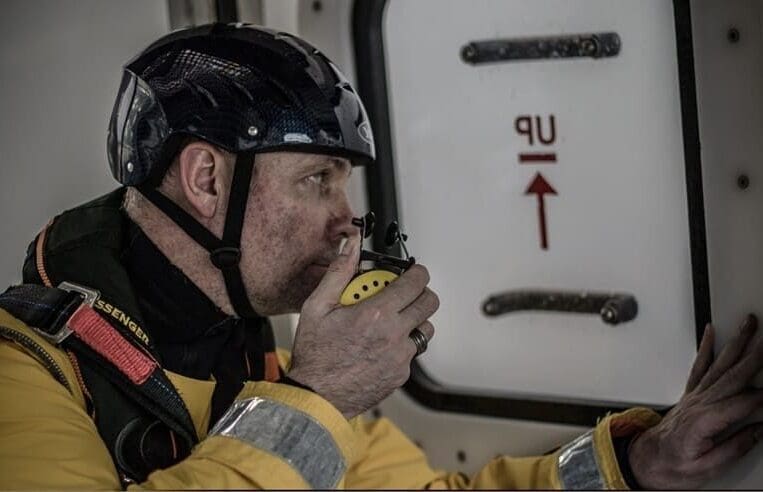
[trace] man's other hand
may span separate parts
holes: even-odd
[[[329,267],[320,284],[303,305],[294,345],[290,378],[311,388],[329,401],[349,419],[373,407],[408,380],[410,372],[410,362],[416,354],[416,345],[408,336],[414,328],[420,329],[429,340],[434,334],[434,327],[428,320],[439,308],[439,298],[427,287],[429,276],[427,269],[420,265],[413,266],[375,296],[352,306],[340,306],[339,301],[342,292],[356,272],[360,249],[360,237],[356,236],[348,240],[342,253]]]
[[[763,340],[755,344],[750,343],[757,329],[757,318],[749,315],[734,338],[721,351],[717,359],[713,362],[714,333],[712,325],[707,326],[683,396],[658,425],[646,431],[634,440],[629,452],[629,459],[634,476],[642,487],[652,489],[672,489],[695,488],[718,476],[723,469],[751,450],[763,435],[763,424],[757,423],[738,428],[738,424],[763,404],[763,390],[751,387],[751,382],[763,365]]]

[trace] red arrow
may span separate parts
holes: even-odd
[[[538,198],[539,218],[541,242],[541,248],[545,250],[548,249],[546,217],[544,195],[547,194],[557,195],[557,193],[544,178],[541,173],[537,173],[525,192],[525,195],[536,194]]]

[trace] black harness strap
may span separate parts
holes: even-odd
[[[235,168],[226,215],[226,219],[223,234],[223,244],[227,247],[233,247],[238,251],[238,256],[224,262],[217,251],[212,251],[211,255],[212,261],[222,272],[231,302],[237,314],[245,318],[253,318],[257,315],[247,296],[240,269],[240,253],[241,237],[253,168],[253,159],[239,154]]]
[[[254,158],[251,154],[240,153],[237,157],[226,215],[222,239],[218,238],[198,222],[179,206],[156,189],[148,185],[138,186],[139,191],[177,224],[195,241],[210,253],[210,260],[222,273],[230,301],[237,315],[243,318],[255,318],[257,314],[248,298],[240,270],[241,248],[241,236],[251,180],[253,174]]]
[[[140,187],[138,190],[158,208],[169,216],[195,241],[205,249],[212,250],[219,248],[223,242],[189,215],[185,210],[155,188],[147,187]]]

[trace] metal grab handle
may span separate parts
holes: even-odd
[[[606,32],[550,37],[503,39],[475,41],[469,42],[461,48],[461,57],[464,62],[473,65],[509,61],[574,58],[587,57],[596,59],[600,58],[617,56],[621,48],[621,40],[618,34],[614,32]]]
[[[605,323],[613,325],[630,321],[636,318],[638,310],[637,302],[634,296],[627,294],[620,294],[585,292],[533,291],[523,290],[517,290],[492,295],[485,300],[482,306],[483,314],[492,317],[519,311],[548,311],[599,314]]]

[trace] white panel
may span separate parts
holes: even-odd
[[[0,242],[0,283],[5,285],[19,281],[26,246],[54,214],[104,193],[117,186],[108,169],[105,149],[107,125],[120,80],[122,65],[158,37],[168,31],[167,6],[165,1],[143,0],[126,2],[119,0],[46,1],[40,0],[13,0],[2,2],[0,20],[0,88],[0,186],[0,208],[2,215]]]
[[[259,25],[264,25],[262,0],[237,0],[236,3],[238,15],[238,20],[242,22],[246,22]]]
[[[439,332],[422,362],[435,378],[448,385],[556,396],[667,404],[679,397],[694,353],[694,327],[687,203],[673,13],[671,1],[551,0],[391,1],[386,14],[385,33],[400,205],[411,252],[431,269],[433,286],[441,296],[442,306],[434,321]],[[621,55],[612,59],[507,63],[474,67],[460,61],[460,47],[472,40],[615,30],[624,42]],[[595,316],[529,313],[487,320],[480,312],[481,304],[490,293],[524,288],[628,292],[637,298],[640,310],[636,321],[612,328]],[[557,121],[557,165],[518,165],[518,152],[544,150],[516,134],[514,124],[517,115],[553,115]],[[560,194],[546,198],[550,249],[540,249],[537,199],[524,191],[539,170]]]
[[[707,221],[708,253],[713,319],[718,329],[717,349],[727,342],[747,312],[763,313],[763,263],[761,256],[763,249],[763,169],[760,158],[763,153],[763,77],[763,3],[759,0],[729,0],[722,2],[693,1],[692,9],[703,167],[704,194]],[[724,478],[708,485],[712,489],[763,489],[763,450],[758,449],[728,471]],[[735,27],[740,35],[738,43],[728,42],[728,30]],[[749,186],[746,190],[739,187],[736,180],[743,175],[749,176]],[[763,420],[760,414],[754,420]]]
[[[216,20],[216,0],[167,0],[168,14],[170,29],[174,30],[208,23]]]
[[[296,0],[263,0],[262,5],[262,24],[275,30],[281,30],[292,33],[297,33],[299,29],[298,26],[298,11],[300,3]],[[243,18],[240,20],[249,21]]]

